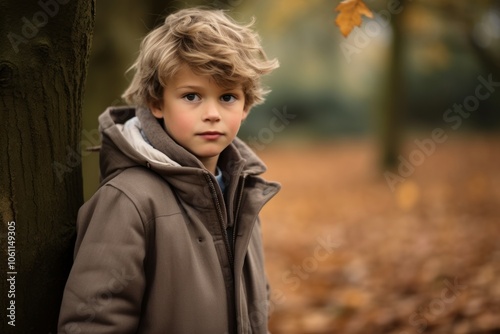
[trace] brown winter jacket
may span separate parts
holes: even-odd
[[[259,175],[265,171],[265,166],[245,144],[237,139],[221,153],[218,165],[222,171],[226,185],[224,196],[214,176],[205,169],[199,160],[172,140],[148,110],[121,107],[109,109],[98,118],[103,139],[100,164],[103,181],[99,191],[79,210],[74,262],[64,293],[59,320],[59,333],[159,333],[189,334],[200,333],[267,333],[267,286],[265,276],[260,224],[258,214],[262,207],[279,189],[279,184],[264,181]]]

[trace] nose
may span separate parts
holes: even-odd
[[[204,121],[215,122],[219,121],[220,119],[220,114],[218,108],[217,102],[207,101],[202,116]]]

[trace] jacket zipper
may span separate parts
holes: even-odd
[[[222,212],[221,207],[217,194],[214,184],[209,174],[205,172],[205,176],[209,184],[210,189],[213,200],[216,207],[219,223],[222,233],[224,237],[224,241],[229,260],[232,273],[234,270],[234,258],[227,232],[224,226],[224,220]]]
[[[216,189],[210,175],[207,173],[204,174],[208,182],[213,200],[216,207],[219,223],[220,228],[224,238],[224,242],[229,260],[230,265],[230,269],[234,280],[234,259],[229,240],[227,232],[224,225],[224,217],[222,213],[220,202],[217,195]],[[229,301],[228,299],[229,321],[229,332],[237,331],[237,325],[236,318],[237,314],[235,297],[234,284],[233,289],[228,291]]]
[[[235,245],[237,232],[237,228],[236,227],[238,219],[243,193],[246,179],[246,175],[243,175],[242,178],[240,189],[238,197],[238,200],[235,212],[233,224],[233,238],[232,243],[233,249],[235,249]]]

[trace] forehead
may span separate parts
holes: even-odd
[[[188,66],[183,64],[175,73],[171,79],[171,83],[175,86],[181,84],[189,83],[190,82],[200,84],[212,84],[213,80],[210,76],[197,74]]]
[[[191,86],[211,87],[221,89],[242,89],[242,84],[238,83],[230,83],[229,80],[221,85],[217,82],[213,76],[203,74],[199,74],[186,64],[182,64],[179,68],[171,78],[169,81],[170,85],[174,87]]]

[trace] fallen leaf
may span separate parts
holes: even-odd
[[[401,209],[405,210],[409,210],[414,208],[420,197],[420,189],[417,183],[408,179],[405,183],[401,184],[396,193],[396,197],[398,205]]]
[[[366,6],[362,0],[344,0],[334,9],[339,13],[334,23],[339,27],[341,32],[344,37],[347,37],[354,28],[356,26],[360,26],[362,22],[361,16],[364,15],[372,19],[373,15],[369,8]]]

